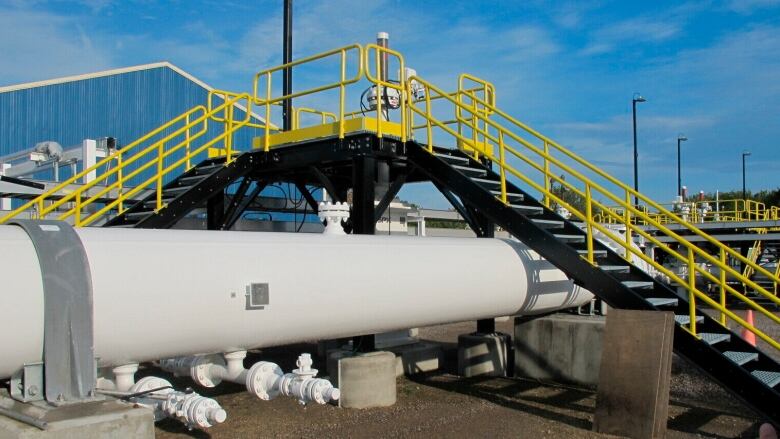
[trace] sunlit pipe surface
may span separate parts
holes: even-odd
[[[586,304],[593,295],[573,285],[566,275],[519,242],[495,239],[432,238],[278,233],[80,228],[76,230],[86,250],[93,284],[95,354],[101,367],[120,365],[193,354],[227,352],[320,339],[328,339],[407,328],[517,314],[532,314]],[[16,226],[0,226],[0,276],[4,285],[0,298],[4,330],[0,332],[0,378],[7,377],[26,364],[42,361],[44,314],[41,272],[33,244],[23,230]],[[266,306],[247,306],[247,287],[253,283],[268,283],[269,299]]]

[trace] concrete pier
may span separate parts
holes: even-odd
[[[511,337],[503,333],[486,334],[474,333],[459,335],[458,340],[458,374],[464,377],[487,376],[512,376],[512,370],[510,363]]]

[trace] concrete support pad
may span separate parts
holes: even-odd
[[[439,344],[426,342],[413,343],[414,344],[395,347],[390,349],[396,356],[396,376],[408,375],[412,375],[420,373],[430,372],[438,370],[443,362],[443,349]]]
[[[85,439],[124,438],[153,439],[155,435],[153,412],[149,409],[138,407],[112,400],[65,406],[56,408],[36,403],[27,404],[19,403],[7,397],[0,396],[0,407],[21,415],[36,419],[45,424],[45,430],[0,414],[0,439]]]
[[[593,428],[596,432],[639,438],[665,438],[668,415],[670,376],[672,359],[672,348],[674,332],[674,314],[669,312],[624,310],[612,309],[607,319],[602,363]]]
[[[463,334],[458,337],[458,374],[464,377],[487,376],[511,376],[512,370],[508,363],[511,338],[508,334],[496,333],[494,334]]]
[[[566,314],[556,314],[537,318],[520,317],[516,318],[514,332],[515,376],[560,383],[571,384],[594,388],[598,385],[605,320],[603,316],[585,316]]]
[[[364,354],[354,354],[342,352],[335,352],[337,373],[331,375],[337,377],[336,381],[341,393],[339,401],[340,407],[361,409],[366,408],[392,406],[396,401],[396,355],[390,352],[375,352]]]

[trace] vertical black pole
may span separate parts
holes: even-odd
[[[283,63],[286,64],[292,62],[292,16],[293,0],[284,0],[284,5],[283,18],[284,22],[283,27]],[[283,130],[288,131],[292,129],[292,99],[285,99],[283,102]],[[292,93],[292,69],[288,67],[283,70],[283,95],[288,95]]]
[[[375,235],[375,191],[376,169],[376,159],[372,156],[358,156],[353,159],[353,194],[351,219],[353,225],[352,234]],[[375,338],[373,334],[353,337],[353,346],[356,351],[363,352],[371,352],[375,350]],[[368,294],[365,300],[371,300]]]
[[[637,137],[636,114],[636,99],[632,99],[633,115],[633,151],[634,159],[633,163],[634,169],[634,189],[638,194],[638,160]],[[634,195],[634,205],[638,207],[639,205],[638,196]]]
[[[678,183],[677,187],[678,191],[678,196],[682,196],[681,189],[681,155],[680,148],[681,140],[678,136],[677,143],[677,169]]]

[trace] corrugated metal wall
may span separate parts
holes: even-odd
[[[157,67],[143,70],[0,93],[0,156],[34,146],[38,142],[49,140],[57,141],[66,148],[80,143],[84,138],[116,137],[120,145],[126,145],[195,105],[206,104],[208,91],[196,83],[167,67]],[[251,138],[260,134],[253,129],[243,129],[235,136],[234,147],[245,150],[251,148]],[[200,140],[205,140],[221,131],[212,122],[208,135]],[[242,117],[243,112],[238,111],[235,117]]]

